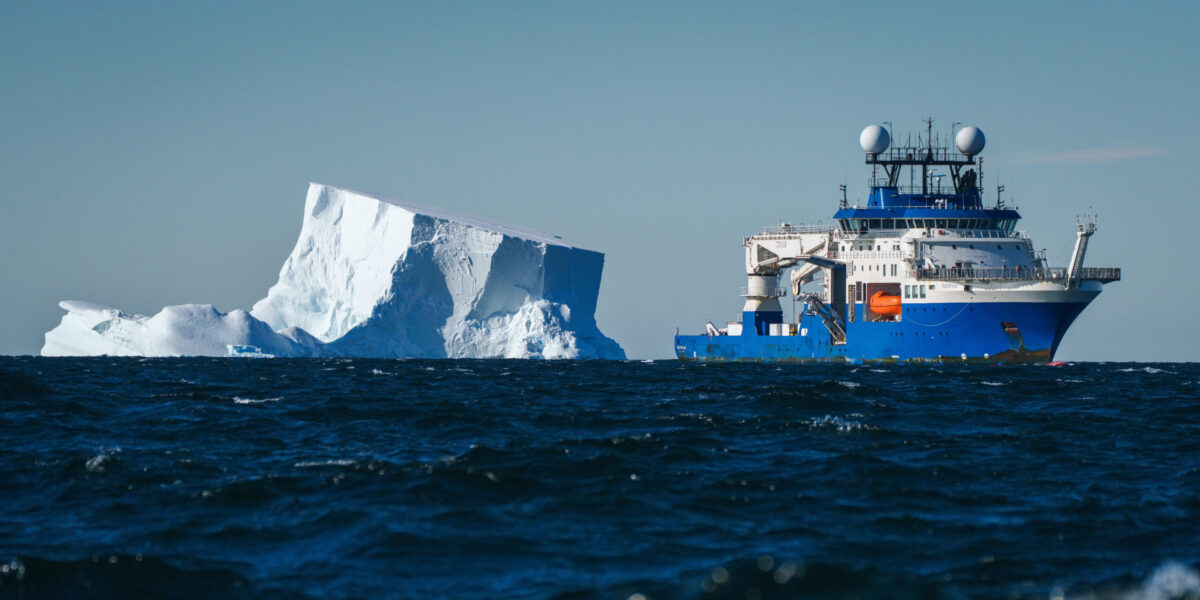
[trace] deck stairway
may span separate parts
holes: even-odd
[[[822,322],[832,335],[835,344],[844,344],[846,341],[846,332],[839,316],[833,311],[829,307],[817,294],[803,294],[803,298],[807,304],[807,313],[816,315],[821,318]]]

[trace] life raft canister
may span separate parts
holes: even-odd
[[[900,295],[890,294],[883,291],[877,291],[871,297],[869,301],[869,307],[875,314],[897,316],[901,314],[902,306]]]

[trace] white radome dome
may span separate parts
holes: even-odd
[[[860,135],[860,145],[865,152],[872,154],[878,154],[883,152],[889,147],[890,141],[890,136],[887,130],[881,126],[877,125],[872,125],[865,128]]]
[[[975,155],[982,151],[986,142],[984,134],[981,130],[973,126],[967,126],[960,130],[956,135],[955,140],[955,144],[958,150],[964,154],[971,155]]]

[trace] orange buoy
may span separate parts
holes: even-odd
[[[870,310],[881,315],[886,315],[897,316],[901,314],[902,303],[900,295],[889,294],[882,291],[878,291],[871,296],[869,303]]]

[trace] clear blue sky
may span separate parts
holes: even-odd
[[[1196,172],[1192,147],[1200,137],[1200,10],[1191,2],[815,3],[490,2],[416,3],[6,3],[0,13],[0,353],[34,354],[61,317],[59,299],[83,299],[149,315],[169,303],[212,303],[222,310],[250,307],[273,282],[298,233],[307,182],[319,181],[536,227],[607,254],[597,320],[634,358],[671,356],[671,334],[737,317],[744,278],[740,237],[782,220],[798,223],[829,219],[843,182],[853,198],[865,196],[867,174],[856,139],[864,125],[892,120],[899,134],[932,115],[940,132],[958,120],[986,131],[984,184],[1005,184],[1024,215],[1023,226],[1057,266],[1067,264],[1076,215],[1091,207],[1101,216],[1087,264],[1123,267],[1125,281],[1109,286],[1068,332],[1059,357],[1070,360],[1199,360]]]

